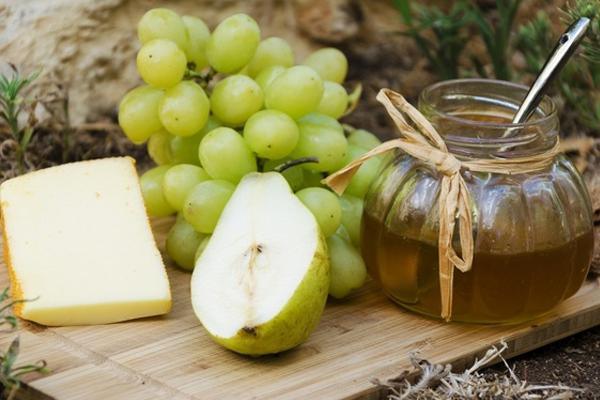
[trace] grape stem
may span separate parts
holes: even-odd
[[[359,81],[355,87],[353,91],[349,94],[348,99],[348,105],[346,110],[342,116],[346,116],[352,113],[356,108],[360,99],[362,92],[362,85]]]
[[[349,124],[343,123],[342,125],[344,132],[346,135],[347,136],[353,132],[357,129],[353,126]]]
[[[310,157],[305,157],[289,160],[277,166],[273,169],[276,172],[281,173],[290,168],[299,165],[307,163],[318,163],[319,159],[316,157],[312,156]]]
[[[216,74],[216,72],[212,67],[207,70],[202,72],[197,72],[193,69],[193,65],[188,65],[188,70],[187,68],[183,79],[189,80],[193,80],[199,84],[204,88],[208,87],[209,84]]]

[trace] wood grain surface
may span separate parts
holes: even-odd
[[[168,316],[97,326],[48,328],[22,321],[20,330],[21,344],[20,363],[47,360],[52,372],[44,376],[30,376],[27,380],[31,388],[58,399],[125,399],[129,400],[148,399],[321,399],[378,398],[380,394],[372,380],[376,378],[384,380],[394,377],[410,366],[408,355],[411,351],[420,350],[422,356],[433,362],[453,362],[458,369],[491,346],[505,340],[508,344],[507,357],[517,355],[600,323],[600,282],[590,279],[577,294],[547,315],[526,324],[506,326],[447,324],[407,312],[392,303],[370,282],[346,301],[329,301],[320,325],[305,344],[283,354],[255,359],[237,355],[213,343],[200,325],[191,308],[189,289],[190,274],[167,265],[175,305]],[[161,245],[172,220],[162,219],[153,222],[156,239]],[[16,333],[0,333],[0,348],[6,348]],[[3,265],[0,269],[0,289],[9,284]]]

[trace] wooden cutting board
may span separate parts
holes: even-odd
[[[372,282],[345,301],[330,301],[319,326],[306,343],[283,354],[254,359],[237,355],[222,348],[210,340],[194,315],[190,303],[189,285],[190,275],[169,265],[168,269],[175,305],[168,316],[100,326],[48,328],[23,321],[20,328],[21,352],[18,362],[30,362],[45,359],[53,372],[45,376],[29,376],[28,382],[32,389],[58,399],[125,399],[129,400],[148,399],[323,399],[378,398],[379,392],[372,382],[375,377],[386,381],[410,367],[408,352],[420,350],[423,357],[434,362],[453,362],[458,369],[491,346],[503,340],[508,343],[507,358],[525,352],[600,323],[600,284],[598,280],[589,280],[577,294],[546,316],[526,324],[511,326],[490,326],[442,323],[407,312],[387,300]],[[161,245],[172,220],[153,221],[156,238]],[[16,334],[1,333],[0,348],[5,349]],[[7,287],[6,269],[2,266],[0,270],[0,288]]]

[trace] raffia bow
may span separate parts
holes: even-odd
[[[525,157],[505,159],[501,158],[481,159],[461,161],[449,151],[443,139],[428,120],[399,94],[389,89],[381,89],[376,99],[383,104],[398,129],[401,137],[383,143],[352,162],[342,169],[326,178],[323,182],[339,194],[343,193],[355,173],[366,160],[394,149],[400,149],[417,159],[429,163],[442,174],[441,188],[438,200],[439,214],[439,234],[438,241],[439,275],[441,298],[441,317],[450,322],[452,315],[454,266],[464,273],[472,268],[474,245],[470,194],[460,170],[495,173],[507,175],[541,170],[548,167],[559,152],[560,145],[558,141],[553,148],[545,152]],[[460,256],[455,250],[452,244],[457,218],[459,227]]]

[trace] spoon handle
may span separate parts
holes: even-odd
[[[516,124],[525,122],[536,109],[544,95],[549,85],[567,62],[585,35],[590,23],[590,19],[583,17],[571,25],[561,36],[538,76],[530,88],[523,102],[511,122]]]

